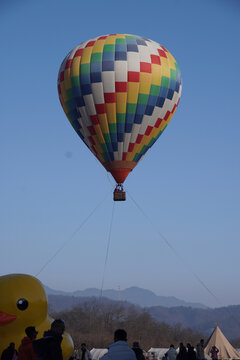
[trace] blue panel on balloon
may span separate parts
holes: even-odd
[[[95,83],[102,82],[102,76],[101,72],[94,72],[90,74],[91,83]]]
[[[102,66],[102,71],[114,71],[114,61],[103,61]]]
[[[89,84],[85,84],[87,85],[83,85],[81,86],[83,95],[87,95],[92,94],[92,92],[91,85]]]

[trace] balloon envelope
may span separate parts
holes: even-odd
[[[153,41],[140,36],[125,34],[112,34],[95,38],[82,43],[71,51],[64,60],[59,71],[58,82],[58,91],[61,104],[72,126],[79,136],[107,170],[111,172],[117,183],[123,183],[129,173],[162,133],[171,119],[179,102],[182,88],[180,71],[177,63],[173,57],[164,47]]]

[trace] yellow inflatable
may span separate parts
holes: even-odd
[[[46,293],[40,281],[33,276],[21,274],[11,274],[0,277],[0,355],[5,348],[7,348],[10,342],[14,342],[17,349],[19,347],[21,340],[25,336],[25,328],[29,326],[35,326],[38,332],[38,338],[43,337],[43,332],[49,329],[53,319],[47,315],[47,298]],[[62,344],[63,356],[66,360],[73,352],[73,341],[69,334],[65,332],[63,338]]]

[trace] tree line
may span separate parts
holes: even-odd
[[[66,325],[66,329],[72,337],[76,348],[79,348],[82,342],[86,342],[89,349],[94,348],[106,348],[109,344],[113,342],[113,333],[118,328],[122,328],[126,330],[128,334],[128,342],[131,347],[132,341],[139,341],[142,348],[147,351],[150,347],[157,347],[168,348],[170,344],[174,344],[177,348],[179,342],[190,343],[195,346],[204,335],[189,328],[184,328],[179,324],[172,326],[154,319],[147,311],[131,306],[125,307],[116,303],[109,304],[105,304],[96,299],[95,301],[84,303],[70,310],[55,312],[51,314],[53,318],[61,318],[65,320]]]

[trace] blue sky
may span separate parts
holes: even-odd
[[[239,61],[240,5],[238,0],[214,0],[122,1],[118,3],[111,1],[44,0],[40,2],[32,0],[10,1],[5,0],[0,3],[1,60],[0,155],[1,172],[0,233],[1,244],[0,261],[0,275],[15,273],[37,274],[45,263],[66,243],[67,244],[38,276],[43,283],[53,288],[72,291],[89,287],[101,287],[113,205],[112,198],[113,180],[81,141],[70,125],[60,105],[56,86],[58,70],[63,59],[70,50],[84,40],[110,33],[127,33],[145,36],[165,46],[175,57],[182,71],[183,89],[179,106],[167,129],[126,180],[127,202],[115,203],[109,251],[104,280],[104,289],[137,286],[152,290],[159,295],[174,296],[189,301],[201,302],[213,307],[240,303],[240,291],[238,284],[240,244],[239,239],[240,193],[239,145],[239,86],[240,74]],[[74,232],[103,199],[102,203],[71,240]],[[194,274],[198,276],[218,300],[213,297],[199,282]],[[158,233],[161,232],[175,251],[171,250]],[[144,211],[144,216],[136,204]]]

